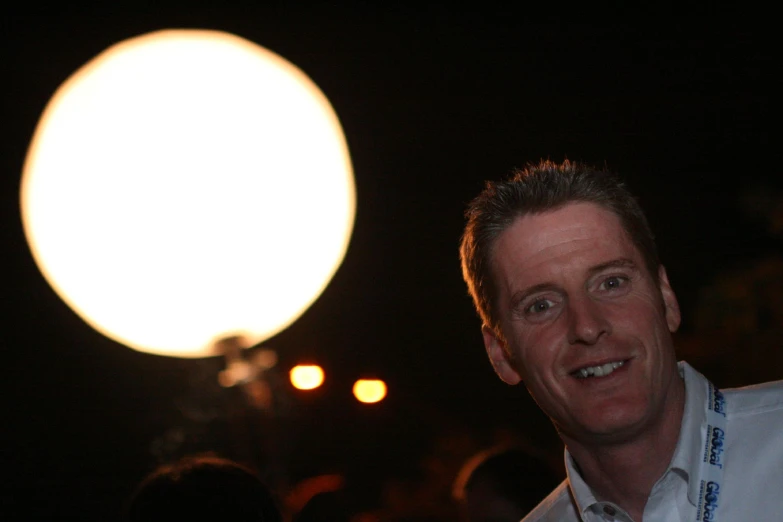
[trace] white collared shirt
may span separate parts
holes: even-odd
[[[726,419],[727,425],[723,456],[724,484],[721,490],[718,517],[719,522],[777,522],[783,519],[783,380],[744,388],[722,390],[727,404]],[[705,377],[683,361],[678,365],[685,382],[686,398],[681,430],[673,457],[666,472],[654,485],[643,514],[643,522],[696,522],[699,493],[699,475],[707,428],[707,402],[709,384]],[[567,479],[534,509],[522,522],[554,521],[573,522],[631,522],[630,516],[616,504],[600,501],[582,478],[570,454],[565,451]]]

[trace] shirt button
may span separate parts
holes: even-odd
[[[603,507],[603,509],[604,513],[609,516],[613,516],[612,517],[616,514],[616,509],[609,505],[607,505]]]

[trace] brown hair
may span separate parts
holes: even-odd
[[[495,302],[497,292],[492,272],[492,254],[496,238],[519,217],[555,210],[573,202],[587,202],[597,204],[618,216],[624,229],[641,254],[652,277],[657,282],[660,263],[653,235],[641,207],[622,181],[613,173],[605,169],[597,169],[578,162],[563,161],[562,165],[546,160],[514,172],[508,181],[488,182],[484,190],[470,203],[466,212],[467,221],[461,242],[460,253],[463,275],[479,315],[486,326],[502,337]]]

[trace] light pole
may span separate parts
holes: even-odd
[[[271,392],[261,375],[275,363],[276,353],[261,352],[254,364],[245,358],[244,349],[257,345],[293,323],[323,291],[345,256],[355,215],[355,190],[349,153],[339,122],[326,97],[304,73],[281,57],[240,37],[216,31],[168,30],[140,36],[112,46],[74,73],[56,92],[39,121],[25,163],[21,186],[22,221],[34,260],[55,292],[86,322],[107,337],[139,351],[184,358],[223,356],[227,364],[219,379],[224,386],[242,386],[255,409],[270,411]]]

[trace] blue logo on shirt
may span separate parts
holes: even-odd
[[[724,444],[724,438],[725,434],[723,430],[717,427],[713,427],[711,439],[709,460],[710,464],[717,466],[722,469],[721,457],[724,450],[723,448]]]
[[[711,521],[715,520],[715,512],[718,507],[718,500],[720,488],[718,483],[711,481],[706,484],[703,509],[704,507],[703,516],[703,521]]]
[[[714,412],[725,416],[725,405],[726,403],[725,398],[722,392],[715,387],[712,404],[712,408]]]

